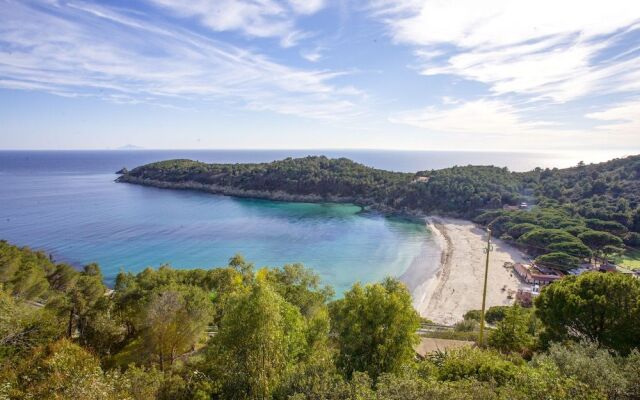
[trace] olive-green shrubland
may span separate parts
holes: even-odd
[[[421,321],[412,306],[410,296],[403,284],[390,278],[376,284],[356,284],[339,298],[312,271],[297,264],[276,268],[256,268],[239,256],[233,257],[227,266],[207,269],[178,270],[165,266],[136,273],[120,272],[112,291],[104,285],[99,267],[92,263],[81,270],[51,262],[47,255],[0,241],[0,399],[440,399],[636,399],[640,394],[640,280],[618,274],[590,273],[557,281],[542,291],[533,308],[495,307],[487,310],[487,319],[492,325],[485,348],[468,348],[434,353],[421,360],[413,351]],[[479,316],[477,311],[468,313],[459,333],[474,334]]]

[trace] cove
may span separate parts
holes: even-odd
[[[423,224],[363,211],[357,205],[294,203],[235,198],[188,191],[165,190],[113,182],[116,175],[84,168],[75,161],[64,168],[64,157],[51,166],[36,157],[37,161],[29,170],[0,170],[0,239],[19,245],[47,251],[58,261],[80,266],[93,262],[99,263],[107,281],[110,285],[120,270],[136,272],[145,268],[169,264],[176,268],[208,268],[225,265],[230,257],[238,252],[258,267],[300,262],[319,273],[324,282],[333,286],[338,294],[357,281],[366,282],[378,281],[387,276],[401,276],[419,254],[424,254],[425,247],[434,246],[429,232]]]

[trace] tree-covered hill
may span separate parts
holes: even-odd
[[[386,211],[416,211],[428,213],[438,212],[457,216],[472,217],[490,209],[499,209],[506,205],[515,205],[525,199],[546,207],[566,206],[568,212],[588,219],[617,222],[632,231],[640,231],[640,217],[637,211],[640,204],[640,155],[589,165],[581,165],[565,169],[537,169],[522,174],[491,166],[466,166],[410,173],[391,172],[365,166],[344,158],[330,159],[323,156],[311,156],[296,159],[289,158],[268,163],[236,164],[210,164],[188,160],[170,160],[148,164],[125,172],[118,180],[122,182],[140,183],[207,190],[214,192],[237,191],[260,197],[276,197],[275,193],[304,197],[317,201],[352,201],[360,205],[377,207]]]
[[[362,202],[383,201],[400,186],[410,183],[413,174],[391,172],[367,167],[344,158],[336,159],[329,159],[325,157],[308,157],[296,159],[289,158],[269,163],[231,164],[209,164],[188,160],[171,160],[154,163],[139,167],[123,175],[121,180],[135,178],[172,183],[196,182],[201,184],[250,191],[273,192],[281,192],[293,195],[310,196],[318,196],[323,199],[339,198]]]
[[[409,187],[404,195],[400,204],[407,208],[428,213],[437,212],[457,216],[467,217],[476,215],[480,210],[502,208],[503,205],[513,205],[519,203],[522,197],[523,189],[522,183],[518,174],[509,171],[505,168],[500,168],[492,166],[458,166],[444,169],[418,172],[416,176],[426,178],[426,182],[419,182]]]
[[[538,169],[521,175],[526,186],[534,190],[537,197],[542,201],[546,201],[548,205],[556,204],[567,205],[570,211],[578,214],[586,218],[615,221],[634,231],[640,231],[640,220],[637,213],[637,209],[640,204],[640,156],[633,156],[596,164],[586,165],[582,163],[575,167],[564,169]]]
[[[604,259],[612,255],[621,254],[627,249],[640,247],[640,155],[596,164],[586,165],[582,163],[575,167],[564,169],[538,169],[517,175],[524,193],[529,195],[539,206],[527,211],[488,210],[476,217],[476,221],[486,225],[492,222],[495,233],[505,239],[515,241],[531,254],[540,257],[538,262],[561,269],[568,269],[594,257]]]
[[[122,175],[117,181],[166,187],[199,189],[219,193],[276,199],[319,201],[346,201],[388,212],[437,212],[463,216],[475,215],[478,211],[487,208],[498,208],[505,204],[514,204],[520,199],[521,184],[517,174],[495,167],[457,167],[434,171],[424,171],[413,174],[386,171],[365,166],[344,158],[332,159],[320,156],[309,157],[254,164],[209,164],[188,160],[169,160],[138,167]]]

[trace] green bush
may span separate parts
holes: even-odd
[[[480,322],[481,318],[481,310],[470,310],[464,314],[463,318],[465,321],[470,320],[476,321]]]
[[[491,306],[485,313],[485,319],[489,324],[494,324],[502,320],[505,317],[507,310],[511,307],[507,306]]]

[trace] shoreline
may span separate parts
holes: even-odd
[[[415,210],[392,210],[387,207],[361,199],[334,197],[329,198],[315,195],[293,195],[283,192],[275,192],[248,190],[216,185],[208,185],[195,182],[169,182],[138,178],[122,174],[115,182],[154,187],[161,189],[197,191],[226,196],[288,202],[352,204],[361,207],[363,211],[375,211],[389,217],[401,217],[424,222],[431,233],[436,246],[431,246],[427,242],[402,275],[398,277],[407,287],[412,296],[414,308],[420,315],[438,324],[451,325],[463,319],[463,314],[471,309],[481,309],[482,289],[485,262],[486,232],[471,222],[466,220],[425,214]],[[526,255],[512,246],[499,239],[492,239],[494,250],[491,255],[487,294],[487,308],[497,305],[510,305],[514,300],[507,298],[510,291],[514,293],[519,288],[525,287],[511,271],[503,267],[505,262],[526,262]]]
[[[426,217],[426,224],[433,234],[436,243],[440,249],[439,265],[436,274],[410,288],[414,301],[414,306],[421,316],[439,324],[451,325],[461,320],[467,311],[481,308],[485,263],[486,233],[471,222],[463,220],[436,216]],[[504,268],[504,262],[526,262],[526,255],[512,246],[499,239],[492,239],[493,249],[490,260],[486,307],[512,304],[514,300],[508,298],[510,290],[514,294],[518,289],[526,286],[513,273],[511,269]],[[422,263],[423,269],[429,270],[433,267],[427,263]]]
[[[114,181],[117,183],[124,183],[152,187],[160,189],[181,190],[188,190],[233,197],[286,202],[321,203],[339,203],[337,204],[351,203],[362,207],[366,206],[357,203],[355,198],[339,197],[325,197],[317,195],[308,195],[292,194],[282,191],[267,191],[249,190],[213,184],[204,184],[193,181],[177,182],[173,182],[149,179],[143,179],[123,174]]]
[[[320,204],[324,203],[333,204],[351,204],[359,207],[364,211],[374,211],[386,216],[410,219],[421,223],[429,216],[421,211],[408,209],[399,210],[377,203],[371,199],[365,198],[348,197],[293,194],[281,191],[249,190],[213,184],[204,184],[193,181],[177,182],[172,182],[150,179],[144,179],[122,174],[113,182],[150,187],[160,189],[194,191],[217,195],[248,199],[282,202],[288,202]]]

